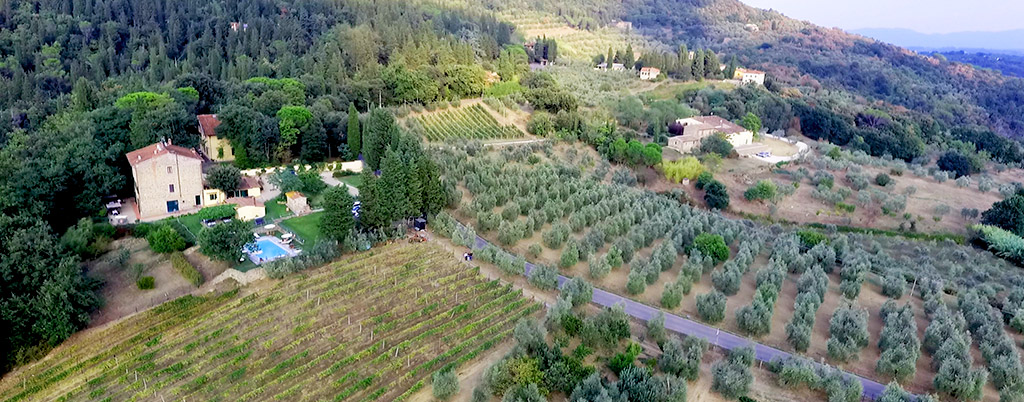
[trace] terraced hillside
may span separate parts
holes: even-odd
[[[523,137],[524,133],[512,125],[501,125],[480,103],[469,106],[449,109],[423,114],[415,118],[422,127],[427,141],[443,141],[449,139],[473,139],[482,140],[511,139]]]
[[[237,290],[219,295],[180,298],[106,328],[77,335],[42,360],[7,376],[0,385],[0,400],[265,400],[401,400],[427,384],[432,373],[442,367],[464,363],[507,338],[517,320],[541,309],[507,286],[486,280],[451,258],[450,254],[430,244],[402,244],[352,256],[328,266],[282,280],[269,288],[241,298]]]
[[[666,45],[639,34],[630,29],[613,26],[608,26],[587,30],[570,27],[561,17],[541,12],[527,11],[515,11],[501,14],[502,19],[515,25],[518,31],[528,40],[540,37],[557,39],[559,55],[572,59],[589,61],[598,54],[606,54],[609,48],[624,50],[627,44],[631,44],[635,52],[655,51],[664,52],[672,49]]]

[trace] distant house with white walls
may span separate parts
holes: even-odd
[[[745,128],[718,116],[698,116],[677,120],[675,124],[682,125],[682,135],[673,136],[668,138],[668,147],[682,153],[687,153],[699,148],[703,139],[719,133],[724,134],[729,143],[736,147],[753,144],[753,133]]]
[[[654,80],[660,75],[661,71],[660,69],[653,67],[643,67],[640,71],[639,78],[642,80]]]
[[[755,70],[742,68],[737,68],[733,78],[740,81],[745,84],[748,83],[756,83],[760,85],[764,85],[766,73],[762,71]]]

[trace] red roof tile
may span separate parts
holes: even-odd
[[[205,114],[197,116],[200,125],[199,130],[201,135],[206,136],[215,136],[215,129],[220,125],[220,121],[217,119],[217,115],[213,114]]]
[[[264,203],[253,197],[233,197],[225,200],[225,204],[232,204],[236,205],[240,207],[245,206],[256,206],[263,207]]]
[[[158,156],[170,153],[180,156],[202,160],[198,153],[191,149],[186,148],[169,144],[160,143],[156,143],[125,154],[132,166]]]

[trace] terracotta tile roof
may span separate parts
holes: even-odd
[[[657,68],[653,67],[643,67],[642,69],[641,67],[641,72],[650,71],[656,71],[660,72],[661,70]]]
[[[225,200],[225,204],[232,204],[236,205],[240,207],[249,206],[254,206],[263,207],[265,204],[254,197],[232,197]]]
[[[685,119],[680,119],[680,122],[685,125],[690,122],[686,121],[689,120],[694,121],[701,126],[700,129],[713,129],[714,131],[726,134],[735,134],[747,131],[745,128],[718,116],[696,116]]]
[[[737,68],[735,72],[742,74],[765,74],[765,72],[757,70],[741,68]]]
[[[291,191],[286,193],[286,198],[289,199],[294,199],[299,198],[305,196],[303,194],[297,191]]]
[[[169,144],[160,143],[156,143],[128,153],[127,152],[126,156],[132,166],[161,155],[169,154],[174,154],[180,156],[202,160],[198,153],[191,149],[186,148]]]
[[[259,179],[256,177],[246,176],[242,176],[241,184],[240,189],[250,189],[260,187]]]
[[[199,130],[201,135],[206,136],[215,136],[215,130],[220,124],[216,114],[204,114],[197,116],[199,123]]]

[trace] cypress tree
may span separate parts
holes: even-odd
[[[677,68],[678,67],[677,78],[687,81],[693,79],[692,67],[693,65],[690,59],[688,50],[685,44],[682,44],[679,49]]]
[[[385,224],[407,217],[409,212],[413,210],[412,204],[410,203],[408,183],[408,168],[398,153],[390,147],[381,163],[381,174],[379,184],[378,203],[382,204],[382,211],[385,218]]]
[[[704,51],[697,49],[699,50],[695,51],[694,58],[692,65],[692,75],[695,80],[700,81],[704,80],[705,74],[705,70]]]
[[[323,202],[324,211],[319,224],[321,232],[324,236],[330,238],[339,242],[339,244],[343,244],[351,231],[354,227],[355,223],[351,210],[355,201],[344,186],[328,188],[324,193]]]
[[[721,73],[720,63],[718,57],[712,50],[708,49],[705,53],[705,78],[716,78],[720,77]]]
[[[724,79],[733,79],[736,71],[738,67],[738,62],[737,58],[734,54],[730,59],[726,69],[724,71]]]
[[[627,69],[633,69],[635,62],[635,58],[631,44],[629,44],[626,49],[622,58],[623,59],[623,63]]]
[[[380,169],[382,160],[388,148],[398,136],[398,128],[393,115],[385,109],[379,108],[375,108],[370,112],[364,134],[365,146],[362,150],[366,164],[374,171]]]
[[[359,125],[359,118],[358,113],[353,102],[350,102],[348,113],[348,120],[346,128],[347,132],[347,143],[349,150],[348,159],[353,160],[358,159],[361,149],[362,144],[361,133]]]

